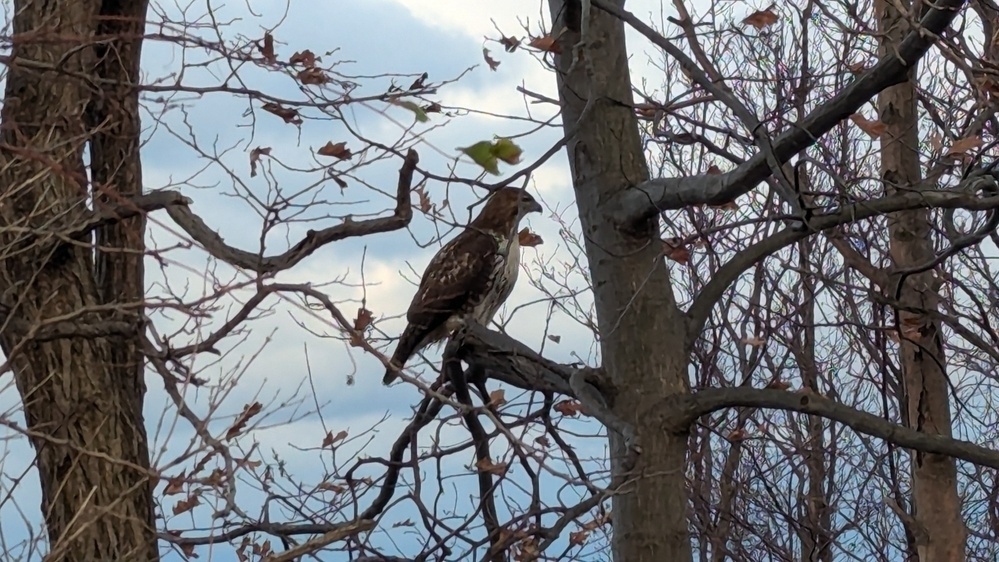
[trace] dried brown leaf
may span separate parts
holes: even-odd
[[[774,24],[779,20],[778,15],[769,9],[764,10],[759,10],[751,14],[743,20],[743,23],[750,25],[759,30]]]
[[[324,146],[317,150],[317,154],[319,155],[337,158],[341,160],[347,160],[352,157],[352,153],[350,149],[346,147],[346,142],[342,141],[334,144],[332,141],[328,141]]]
[[[289,60],[289,65],[301,65],[307,67],[313,67],[319,60],[311,50],[306,49],[306,50],[297,52],[292,55]]]
[[[487,48],[483,48],[483,56],[485,61],[489,67],[492,71],[496,71],[501,62],[494,59],[490,56],[490,52]]]
[[[506,403],[505,396],[505,390],[501,389],[497,389],[489,393],[489,402],[492,406],[497,407],[502,405]]]
[[[525,226],[518,234],[519,245],[522,247],[535,247],[543,243],[543,239],[538,235],[532,232]]]
[[[257,173],[257,164],[262,156],[269,156],[271,152],[271,147],[257,147],[251,150],[250,157],[251,177],[255,177]]]
[[[322,443],[322,448],[327,448],[331,446],[335,443],[344,440],[348,435],[348,431],[342,430],[335,435],[330,431],[328,431]]]
[[[671,238],[662,240],[662,247],[663,255],[669,259],[683,265],[689,263],[690,252],[682,243],[680,238],[673,237]]]
[[[225,436],[225,440],[231,440],[244,430],[249,421],[262,410],[262,404],[258,402],[253,402],[255,403],[245,405],[242,411],[227,432]]]
[[[369,310],[361,306],[358,310],[353,323],[353,331],[350,336],[350,346],[359,347],[363,346],[363,335],[365,331],[371,324],[373,320],[373,313]]]
[[[257,46],[266,62],[270,64],[273,64],[277,62],[277,58],[275,54],[274,45],[274,37],[269,33],[265,33],[262,43],[258,43]]]
[[[299,125],[303,122],[297,110],[292,108],[286,108],[277,103],[266,103],[262,105],[262,109],[280,117],[287,123]]]
[[[553,410],[567,417],[574,417],[583,412],[584,407],[580,402],[573,400],[562,400],[553,405]]]
[[[849,119],[854,123],[864,132],[873,138],[879,138],[886,130],[888,125],[878,120],[869,120],[859,114],[852,114]]]
[[[546,35],[541,37],[532,38],[528,45],[532,47],[547,52],[555,54],[559,54],[562,52],[556,38],[550,35]]]
[[[508,464],[504,463],[494,463],[490,458],[486,457],[476,462],[476,469],[483,472],[499,476],[505,474],[508,468]]]
[[[947,156],[962,156],[972,150],[982,146],[983,140],[981,137],[976,135],[957,140],[947,151]]]

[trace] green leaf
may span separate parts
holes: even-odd
[[[498,163],[500,159],[510,165],[519,163],[523,150],[511,140],[507,138],[501,138],[495,141],[481,141],[470,146],[457,149],[465,154],[491,174],[499,175]]]
[[[494,143],[493,153],[496,157],[511,165],[519,163],[522,153],[522,149],[512,141],[506,138],[501,138]]]
[[[493,152],[494,145],[488,141],[481,141],[468,147],[463,147],[458,149],[463,153],[470,157],[473,161],[482,167],[488,172],[495,175],[499,175],[498,163],[498,159]]]
[[[416,121],[421,123],[428,122],[429,118],[424,109],[414,102],[402,100],[394,100],[393,103],[406,109],[414,113]]]

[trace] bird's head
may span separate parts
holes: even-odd
[[[541,212],[542,208],[530,193],[521,188],[505,187],[491,194],[480,213],[472,223],[472,226],[484,230],[498,232],[506,234],[513,230],[526,215],[533,212]]]

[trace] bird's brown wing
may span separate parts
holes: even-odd
[[[473,229],[467,229],[438,252],[427,267],[407,313],[408,324],[390,361],[400,369],[411,356],[426,343],[425,338],[441,329],[451,316],[468,312],[473,304],[483,297],[496,272],[497,261],[504,258],[498,251],[498,242],[491,236]],[[389,367],[383,380],[387,384],[395,378],[395,370]]]

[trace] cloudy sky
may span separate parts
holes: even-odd
[[[391,199],[364,184],[392,193],[401,161],[394,157],[360,168],[344,190],[324,178],[314,151],[329,141],[346,141],[356,152],[362,145],[347,129],[388,146],[405,139],[421,153],[421,167],[441,176],[475,177],[481,170],[456,150],[496,135],[531,135],[518,139],[528,165],[560,138],[560,127],[539,128],[525,116],[544,121],[556,115],[554,106],[534,103],[516,91],[518,86],[548,97],[557,97],[553,75],[529,52],[508,53],[486,37],[540,35],[548,28],[547,4],[538,0],[512,0],[501,4],[460,0],[377,0],[286,3],[282,0],[256,0],[252,3],[198,2],[183,8],[159,2],[150,22],[177,19],[182,11],[207,27],[206,5],[211,7],[226,39],[259,38],[272,28],[279,60],[308,48],[361,86],[354,96],[383,92],[394,76],[403,88],[425,71],[432,83],[462,77],[430,97],[455,114],[452,118],[433,114],[430,124],[416,125],[409,111],[380,102],[353,104],[344,110],[344,122],[309,119],[299,128],[261,110],[260,103],[226,93],[146,93],[143,159],[146,189],[178,189],[194,200],[193,209],[230,244],[246,250],[280,254],[309,230],[337,224],[338,217],[280,227],[263,236],[260,206],[249,203],[321,184],[320,203],[307,216],[359,214],[388,210]],[[291,299],[270,301],[269,313],[248,323],[251,330],[220,347],[221,356],[206,355],[190,364],[208,384],[185,395],[200,416],[213,411],[213,432],[222,433],[245,404],[258,400],[274,413],[263,428],[240,440],[240,447],[270,464],[278,454],[287,470],[308,487],[346,464],[355,452],[381,457],[406,423],[421,395],[412,385],[381,386],[381,363],[340,341],[316,334],[338,335],[329,316]],[[417,277],[449,230],[418,213],[408,230],[340,242],[322,249],[277,280],[318,285],[351,318],[363,301],[374,314],[376,333],[397,336]],[[575,229],[572,193],[564,152],[534,171],[527,187],[544,201],[547,211],[528,220],[530,227],[544,238],[544,245],[524,250],[522,279],[505,311],[508,332],[555,360],[597,362],[592,334],[575,318],[557,310],[551,314],[543,293],[529,283],[546,267],[558,270],[573,254],[559,229]],[[154,301],[180,298],[187,303],[249,277],[213,261],[161,212],[150,219],[149,244],[161,252],[148,265],[149,294]],[[239,68],[240,83],[225,74],[231,69],[201,51],[150,40],[144,48],[145,83],[175,83],[184,64],[183,84],[192,88],[242,84],[277,97],[302,100],[302,94],[288,76],[249,67]],[[32,475],[15,487],[9,478],[26,470],[32,452],[22,439],[4,439],[0,455],[3,475],[0,493],[14,492],[0,507],[3,537],[10,544],[23,540],[26,525],[39,521],[37,486]],[[146,415],[156,466],[171,462],[190,447],[193,431],[168,402],[157,376],[150,374]],[[218,301],[214,319],[198,327],[175,309],[155,314],[156,331],[186,344],[197,340],[224,320],[249,293],[237,290]],[[464,185],[429,181],[425,192],[437,204],[447,200],[459,223],[468,218],[466,207],[483,194]],[[649,47],[631,34],[635,81],[647,80],[652,88],[663,81],[650,62]],[[343,445],[336,460],[318,449],[327,431],[347,431],[352,437],[377,425],[377,431]],[[654,0],[629,1],[630,10],[657,23],[672,12]],[[210,524],[208,509],[170,520],[171,529]],[[604,455],[604,439],[593,437],[575,443],[582,457]],[[258,146],[272,149],[255,177],[250,176],[249,153]],[[18,419],[16,394],[7,376],[0,405]],[[261,496],[247,485],[240,492],[253,513]],[[463,439],[465,430],[453,423],[442,434],[443,441]],[[501,65],[493,72],[483,61],[484,46]],[[149,32],[177,35],[177,26],[150,26]],[[472,459],[467,456],[444,469],[460,473]],[[214,30],[193,27],[188,32],[213,41]],[[474,480],[463,479],[458,490],[474,494]],[[404,509],[389,515],[389,524],[413,512]],[[569,276],[571,288],[583,288],[583,277]],[[230,560],[231,553],[213,551],[211,559]],[[182,496],[164,498],[167,510]],[[583,423],[582,430],[593,434],[599,429]],[[590,306],[585,295],[579,299],[584,312]],[[502,166],[503,178],[518,168]],[[190,461],[165,472],[179,473]]]

